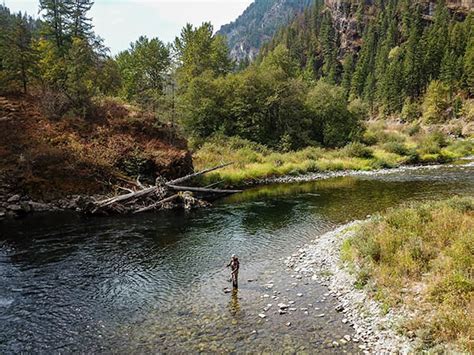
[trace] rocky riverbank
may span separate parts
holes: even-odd
[[[86,197],[78,195],[71,196],[51,202],[36,201],[27,195],[16,194],[0,193],[0,221],[10,218],[18,218],[26,216],[26,215],[38,212],[44,212],[65,211],[67,210],[79,212],[84,201],[89,201],[91,197]]]
[[[407,165],[399,167],[370,170],[366,171],[360,170],[346,170],[310,173],[293,176],[294,175],[289,175],[267,178],[253,181],[249,181],[246,185],[250,186],[283,183],[289,183],[306,182],[325,179],[349,176],[365,176],[382,175],[398,173],[406,171],[426,169],[425,170],[437,169],[444,167],[450,167],[459,166],[470,167],[474,165],[474,156],[468,156],[470,157],[460,158],[461,164],[443,164]]]
[[[287,266],[302,275],[309,278],[314,282],[328,287],[331,295],[337,299],[339,303],[336,310],[344,314],[343,322],[348,323],[353,327],[357,337],[369,347],[370,352],[379,354],[384,353],[409,353],[414,347],[413,341],[399,334],[397,330],[408,314],[407,310],[402,309],[385,312],[380,304],[369,297],[366,291],[355,288],[355,277],[349,272],[347,265],[343,265],[340,259],[340,253],[342,242],[347,238],[353,236],[354,227],[364,222],[357,221],[342,226],[321,236],[310,244],[306,245],[285,260]]]

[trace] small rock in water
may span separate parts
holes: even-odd
[[[290,304],[294,304],[295,302],[296,301],[291,301],[293,300],[287,302]]]
[[[289,308],[289,306],[283,303],[279,303],[278,306],[280,309],[285,309]]]
[[[302,293],[298,293],[297,295],[298,297],[302,297],[304,295]]]
[[[286,323],[287,326],[290,327],[291,326],[291,322]]]
[[[323,317],[326,315],[323,313],[318,315],[316,316],[318,317]]]
[[[14,195],[12,196],[6,201],[10,203],[14,202],[18,202],[20,199],[20,195]]]
[[[335,307],[335,310],[339,312],[343,311],[344,308],[342,304],[339,304],[339,305]]]
[[[291,307],[287,310],[292,311],[296,311],[297,309],[298,308]]]
[[[287,314],[287,311],[280,309],[279,312],[280,315]]]
[[[348,343],[351,339],[352,338],[348,335],[344,335],[344,338]]]
[[[347,322],[348,324],[348,321],[345,317],[343,320],[342,318],[342,323],[346,324]]]
[[[304,307],[299,309],[302,311],[306,311],[309,309]]]
[[[223,293],[231,293],[231,290],[227,288],[226,287],[223,291],[225,292]]]
[[[267,294],[265,294],[264,293],[263,298],[268,298],[271,296]]]
[[[262,313],[261,312],[258,316],[263,319],[264,318],[266,318],[266,315]]]

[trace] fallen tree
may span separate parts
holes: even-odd
[[[209,201],[223,195],[241,192],[241,190],[231,190],[214,188],[215,184],[204,187],[185,186],[180,184],[212,171],[223,168],[232,163],[227,163],[173,180],[167,181],[163,178],[159,176],[156,180],[154,186],[146,186],[141,183],[138,176],[133,188],[123,187],[118,188],[128,192],[126,193],[107,198],[99,201],[91,200],[84,204],[82,210],[85,214],[98,215],[123,214],[135,214],[159,209],[181,207],[187,210],[198,207],[204,207],[210,205]]]

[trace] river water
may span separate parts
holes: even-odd
[[[75,352],[132,353],[155,352],[165,353],[204,352],[339,352],[357,353],[361,344],[340,342],[341,337],[353,334],[351,327],[341,321],[343,316],[334,310],[335,302],[325,288],[312,281],[298,278],[284,266],[283,260],[305,243],[343,223],[381,211],[406,201],[438,198],[455,195],[474,195],[474,167],[469,165],[403,171],[363,176],[349,176],[309,182],[257,187],[219,202],[212,208],[187,212],[176,211],[120,218],[84,218],[66,213],[39,215],[0,224],[0,353],[63,353]],[[238,254],[241,262],[239,293],[224,293],[223,289],[230,286],[225,265],[232,253]],[[280,316],[277,304],[291,302],[292,311]],[[339,347],[333,348],[332,341],[339,341]]]

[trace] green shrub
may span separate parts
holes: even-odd
[[[376,132],[372,130],[366,130],[363,135],[362,138],[362,142],[365,144],[370,146],[378,143],[378,136]]]
[[[421,127],[419,123],[414,123],[410,125],[407,130],[407,134],[410,136],[414,136],[420,132],[421,131]]]
[[[421,112],[420,105],[415,101],[413,101],[409,98],[407,98],[402,109],[401,115],[402,119],[408,122],[411,122],[415,120],[421,116]]]
[[[352,142],[354,143],[350,143],[344,147],[343,151],[347,156],[355,158],[364,158],[368,159],[373,157],[373,150],[363,144],[358,142]]]
[[[383,145],[383,149],[389,152],[397,154],[402,156],[407,155],[408,155],[410,151],[409,150],[406,146],[405,144],[398,142],[390,141],[392,142],[388,142]]]

